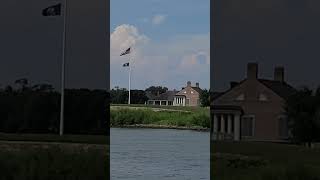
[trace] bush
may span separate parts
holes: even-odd
[[[134,109],[122,108],[120,109],[115,109],[111,110],[110,122],[111,126],[115,127],[119,127],[127,125],[144,124],[157,124],[171,126],[199,126],[207,128],[210,128],[210,120],[209,111],[205,110],[191,112],[169,111],[162,111],[156,112],[150,109]]]
[[[199,113],[198,113],[194,115],[193,114],[192,120],[192,124],[198,126],[209,128],[210,128],[210,117],[209,113],[201,112]]]

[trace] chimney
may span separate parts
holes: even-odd
[[[231,89],[235,87],[235,86],[239,84],[238,82],[237,82],[234,81],[230,82],[230,87]]]
[[[284,82],[284,67],[280,66],[276,67],[275,66],[274,75],[274,80],[277,81]]]
[[[187,87],[191,87],[191,81],[188,81],[187,83]]]
[[[196,87],[199,88],[199,83],[196,83]]]
[[[248,63],[247,66],[247,79],[257,79],[258,77],[258,63]]]

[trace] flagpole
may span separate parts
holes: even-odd
[[[131,54],[130,52],[129,59],[129,93],[128,102],[129,106],[131,102],[131,67],[132,63],[130,62],[131,60]]]
[[[64,3],[64,19],[63,30],[62,55],[62,59],[61,76],[61,94],[60,119],[60,124],[59,135],[61,136],[63,135],[64,125],[64,102],[65,92],[64,94],[65,86],[65,65],[66,53],[65,55],[66,47],[66,27],[67,9],[67,0],[65,0]]]

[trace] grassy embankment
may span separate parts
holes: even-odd
[[[112,105],[110,111],[110,121],[111,127],[123,127],[145,125],[149,125],[143,127],[165,127],[170,128],[170,127],[200,128],[210,128],[210,117],[208,108],[196,107],[185,107],[163,106],[155,106],[133,105]]]
[[[99,179],[107,179],[109,176],[109,156],[108,152],[109,144],[107,136],[95,136],[73,135],[66,135],[61,137],[57,135],[24,134],[2,134],[0,136],[0,167],[1,171],[0,176],[0,180],[35,180],[60,180],[65,179],[76,180]]]
[[[234,143],[230,142],[214,142],[213,147],[212,176],[217,179],[222,180],[320,180],[320,149],[309,149],[304,147],[292,145],[284,144],[267,143],[247,142]]]

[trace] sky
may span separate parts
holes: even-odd
[[[320,82],[320,42],[320,0],[215,0],[214,16],[210,18],[209,0],[111,0],[111,7],[110,18],[106,5],[106,1],[96,0],[69,0],[67,44],[66,88],[105,88],[109,78],[108,73],[109,49],[111,68],[111,86],[128,87],[128,69],[121,66],[128,61],[129,56],[119,58],[119,54],[129,46],[133,45],[132,60],[132,88],[143,89],[152,85],[164,85],[171,89],[180,89],[188,80],[200,83],[200,87],[207,88],[212,84],[213,90],[222,91],[228,88],[230,81],[239,81],[245,78],[247,62],[257,61],[259,65],[259,77],[272,79],[274,66],[283,65],[285,69],[285,80],[295,87],[306,85],[312,87],[319,86]],[[41,10],[60,1],[56,0],[49,1],[37,0],[3,0],[0,13],[0,88],[17,79],[26,77],[36,83],[50,83],[59,89],[60,85],[62,34],[63,21],[62,17],[53,18],[41,17]],[[210,19],[214,24],[215,28],[210,35]],[[214,51],[210,61],[210,45]],[[109,38],[111,44],[108,48]],[[209,64],[212,68],[210,73]]]
[[[12,85],[15,80],[22,78],[27,78],[32,84],[45,83],[49,83],[59,90],[61,82],[62,38],[63,22],[63,16],[51,17],[42,17],[42,10],[63,1],[59,0],[51,0],[47,1],[39,0],[2,0],[0,10],[0,20],[1,24],[0,31],[0,89],[9,84]],[[106,89],[109,84],[108,63],[109,23],[108,10],[106,1],[96,0],[68,0],[68,5],[66,43],[66,88],[73,88]]]
[[[211,44],[214,50],[211,73],[212,87],[215,91],[222,91],[229,88],[229,81],[240,81],[246,77],[246,67],[248,62],[257,62],[259,66],[259,78],[273,79],[274,66],[283,66],[285,70],[285,80],[291,85],[297,88],[304,86],[315,88],[320,85],[320,73],[319,69],[320,65],[320,25],[318,22],[320,18],[320,0],[219,0],[215,0],[215,15],[212,20],[215,22],[215,27],[214,34],[211,34],[213,39]]]
[[[110,62],[111,68],[111,88],[117,86],[121,88],[128,88],[128,72],[129,68],[122,67],[123,64],[130,61],[131,69],[131,89],[144,89],[151,86],[164,86],[170,89],[180,89],[186,85],[187,81],[191,81],[194,86],[196,82],[199,82],[201,88],[209,89],[210,83],[210,0],[111,0],[110,34],[111,44],[110,50],[111,56]],[[127,49],[128,47],[132,47],[132,54],[120,57],[121,52]]]

